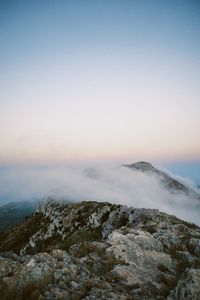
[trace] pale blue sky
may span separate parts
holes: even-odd
[[[117,1],[4,1],[0,0],[0,163],[8,164],[15,163],[47,163],[73,160],[100,159],[177,161],[200,160],[200,6],[200,2],[191,0],[185,1]]]

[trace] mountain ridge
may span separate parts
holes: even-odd
[[[53,199],[46,199],[38,208],[33,215],[22,223],[4,233],[0,234],[0,278],[4,278],[0,284],[1,295],[6,295],[2,300],[23,299],[20,294],[26,292],[28,283],[29,289],[29,299],[67,299],[71,300],[78,299],[90,300],[95,299],[158,299],[179,300],[181,294],[181,299],[190,299],[197,300],[199,296],[200,262],[200,228],[194,224],[188,223],[177,218],[158,211],[154,209],[141,209],[102,202],[92,202],[70,203],[60,202]],[[21,298],[8,298],[9,294],[20,295]],[[35,288],[30,292],[30,284]]]
[[[139,208],[106,202],[88,201],[77,202],[59,201],[55,198],[48,197],[39,203],[36,210],[24,219],[19,224],[0,233],[0,294],[1,300],[81,300],[107,299],[120,300],[199,300],[200,288],[200,226],[182,220],[173,215],[161,212],[157,209]],[[134,171],[157,176],[162,184],[173,193],[196,195],[186,186],[162,171],[155,168],[152,164],[145,162],[139,162],[124,166]],[[4,211],[11,211],[11,214],[27,203],[12,204],[3,207]]]
[[[121,166],[128,168],[134,172],[141,172],[147,175],[151,176],[155,176],[161,184],[161,187],[164,187],[166,190],[175,195],[191,197],[198,201],[194,202],[193,200],[193,204],[197,210],[200,203],[200,194],[191,188],[185,185],[184,183],[180,182],[170,174],[166,173],[158,168],[154,167],[151,163],[142,161],[143,162],[138,162],[130,164],[125,164]],[[4,231],[9,228],[23,221],[24,219],[32,214],[39,200],[35,201],[22,201],[14,202],[6,204],[0,206],[0,231]],[[98,180],[98,173],[95,169],[87,168],[85,172],[87,177]],[[125,173],[125,177],[129,175]]]
[[[153,174],[157,176],[162,184],[173,193],[174,192],[181,192],[199,199],[200,201],[200,193],[199,193],[192,188],[188,186],[181,182],[171,174],[170,175],[166,172],[155,167],[151,163],[144,161],[134,162],[136,163],[126,164],[121,165],[135,171],[139,171],[146,174],[150,175]]]

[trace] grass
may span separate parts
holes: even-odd
[[[98,228],[100,227],[92,229],[88,228],[77,230],[74,234],[70,236],[61,242],[63,243],[60,244],[60,248],[64,250],[68,250],[71,245],[76,244],[83,243],[89,241],[98,241],[102,239],[102,238],[101,228]]]
[[[86,256],[91,253],[92,253],[92,252],[97,254],[97,255],[101,257],[102,256],[105,254],[105,250],[99,247],[93,243],[86,241],[82,243],[79,246],[79,247],[75,254],[74,252],[73,254],[75,257],[80,258]]]
[[[35,214],[35,216],[26,220],[25,222],[21,224],[16,226],[8,231],[1,234],[0,237],[0,251],[4,252],[5,251],[13,251],[18,254],[19,254],[21,248],[22,248],[26,245],[29,240],[30,236],[31,236],[37,232],[41,227],[45,227],[48,223],[48,220],[44,218],[42,214]]]
[[[17,288],[13,286],[9,285],[5,283],[1,286],[0,291],[0,299],[3,300],[37,300],[41,299],[40,295],[43,295],[49,283],[51,283],[53,279],[53,275],[54,274],[50,273],[49,274],[44,277],[44,278],[37,281],[25,283],[23,286]]]
[[[126,226],[128,222],[128,215],[126,214],[122,214],[118,220],[117,219],[117,224],[116,222],[115,228],[118,229],[123,226]]]
[[[158,266],[158,269],[162,272],[159,274],[159,278],[160,282],[164,284],[164,286],[161,292],[161,295],[167,297],[169,294],[171,290],[175,288],[182,274],[186,269],[187,268],[191,266],[191,264],[185,259],[183,257],[181,258],[175,247],[174,247],[170,249],[170,254],[176,266],[175,274],[170,274],[170,271],[164,266],[162,264]]]

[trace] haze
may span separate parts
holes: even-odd
[[[58,163],[75,160],[103,159],[112,160],[146,160],[199,161],[200,157],[200,64],[200,2],[195,0],[169,1],[87,1],[12,1],[0,0],[0,7],[0,138],[0,164],[29,164]]]
[[[138,207],[157,208],[198,224],[198,211],[195,200],[178,194],[172,195],[153,177],[149,177],[141,174],[136,176],[128,170],[117,168],[123,163],[130,163],[140,160],[156,163],[200,185],[200,12],[200,2],[193,0],[170,0],[166,1],[152,0],[104,0],[100,1],[84,0],[69,1],[37,0],[18,0],[14,1],[0,0],[0,204],[12,201],[40,199],[48,195],[73,201],[90,200],[109,201]],[[97,166],[94,170],[90,168],[92,164]]]
[[[0,169],[0,204],[15,201],[27,200],[31,201],[40,200],[49,197],[57,200],[78,201],[107,201],[113,203],[117,203],[130,206],[144,208],[154,208],[174,215],[187,221],[194,222],[200,225],[199,216],[199,211],[200,201],[195,198],[180,192],[172,193],[162,185],[156,176],[144,174],[138,171],[134,171],[124,167],[119,167],[108,165],[101,166],[95,165],[90,165],[86,166],[82,165],[73,165],[62,167],[18,168]],[[191,182],[178,178],[188,186],[195,188]]]

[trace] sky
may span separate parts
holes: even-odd
[[[195,0],[168,1],[144,0],[61,1],[43,0],[38,1],[0,0],[0,165],[21,164],[48,164],[84,160],[120,160],[125,162],[138,160],[159,161],[176,169],[178,163],[187,164],[191,162],[189,169],[191,174],[199,178],[200,152],[200,2]]]

